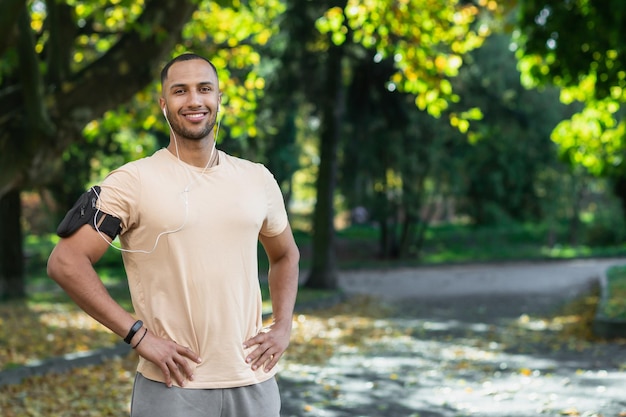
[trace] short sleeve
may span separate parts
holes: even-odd
[[[137,221],[137,213],[135,209],[138,205],[141,189],[139,185],[139,177],[136,167],[128,164],[111,172],[103,181],[101,185],[100,206],[101,210],[114,216],[121,220],[122,234],[133,228]]]
[[[271,172],[265,167],[263,167],[263,171],[265,187],[265,193],[267,201],[267,213],[260,232],[263,235],[269,237],[277,236],[284,231],[288,224],[288,218],[282,193],[278,184]]]

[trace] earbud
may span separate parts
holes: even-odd
[[[166,119],[167,119],[166,110],[167,109],[163,108],[162,111],[163,114]]]
[[[221,104],[218,103],[217,112],[218,114],[220,112],[221,108]]]

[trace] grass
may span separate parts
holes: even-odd
[[[600,304],[600,313],[607,318],[617,320],[626,320],[626,265],[610,267],[607,273],[607,291],[605,297]]]
[[[588,244],[585,234],[581,232],[580,243],[569,243],[567,227],[563,226],[552,228],[542,224],[510,223],[509,224],[477,227],[471,225],[445,224],[430,227],[426,232],[423,247],[413,249],[414,255],[401,259],[380,259],[378,252],[378,230],[370,226],[356,226],[337,232],[337,250],[340,269],[356,269],[474,262],[567,259],[598,257],[611,257],[624,256],[626,252],[626,244]],[[553,238],[554,244],[548,244]]]
[[[479,227],[452,225],[444,225],[431,228],[427,233],[426,242],[421,260],[426,263],[481,261],[566,259],[586,257],[597,257],[618,256],[626,253],[626,245],[594,245],[586,244],[582,238],[579,244],[567,243],[566,232],[563,227],[552,230],[543,224],[521,223],[509,224]],[[555,243],[550,245],[548,243],[550,234],[554,234]]]

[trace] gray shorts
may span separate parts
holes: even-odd
[[[167,388],[165,384],[150,380],[137,373],[134,384],[131,405],[131,417],[279,417],[280,413],[281,403],[278,386],[275,378],[258,384],[238,388],[218,389],[187,389],[175,387]]]

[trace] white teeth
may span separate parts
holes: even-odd
[[[191,119],[200,119],[204,117],[204,114],[202,113],[198,114],[188,114],[187,113],[186,118]]]

